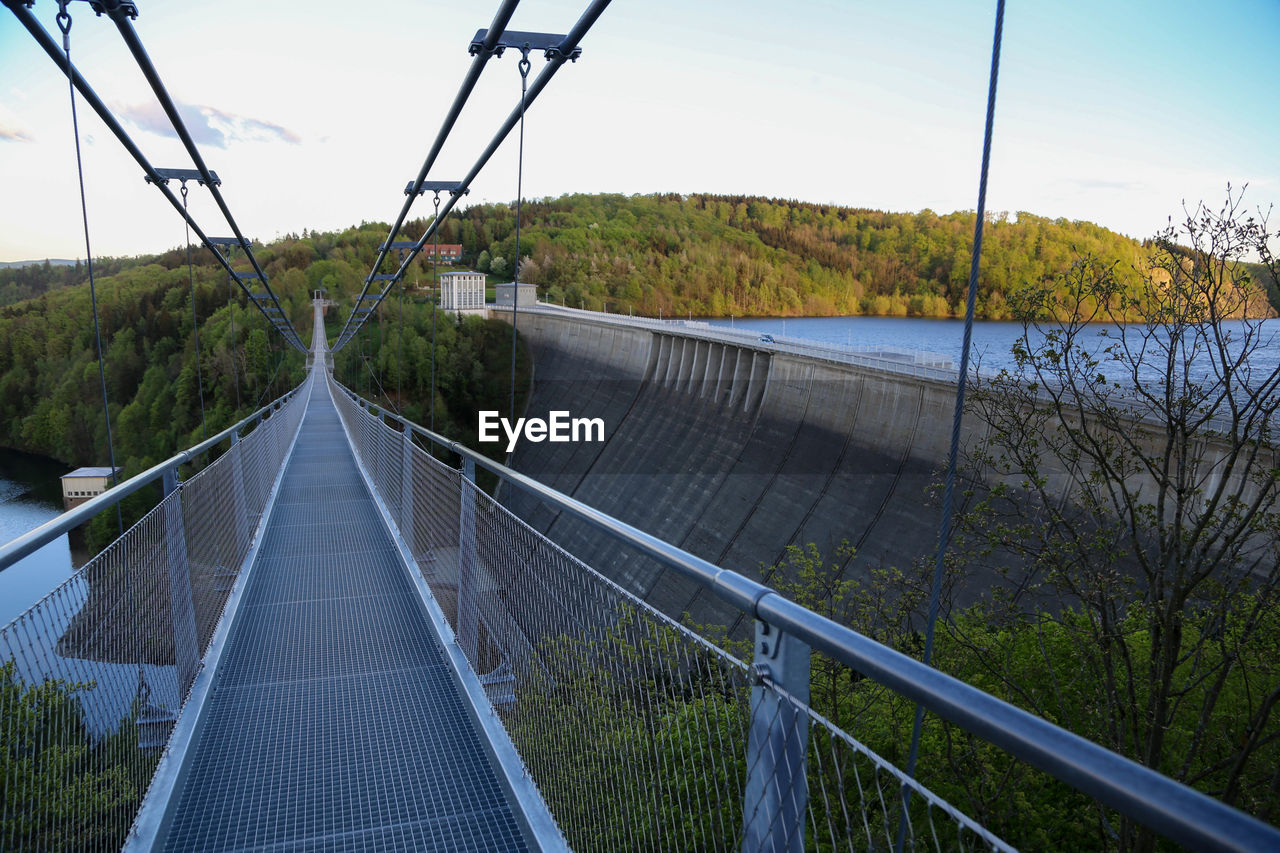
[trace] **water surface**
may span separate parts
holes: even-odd
[[[902,347],[948,356],[958,367],[963,343],[963,319],[945,319],[853,316],[847,317],[708,319],[709,324],[800,340],[856,347]],[[982,370],[993,372],[1013,367],[1012,346],[1023,333],[1022,323],[1010,321],[977,321],[974,325],[970,360],[978,363]],[[1257,374],[1266,375],[1280,367],[1280,319],[1259,321],[1262,344],[1251,355],[1250,366]],[[1116,324],[1094,324],[1088,328],[1085,345],[1099,348],[1117,339],[1122,329]],[[1222,325],[1239,341],[1246,328],[1244,322],[1228,321]],[[1208,378],[1208,360],[1195,361],[1204,372],[1201,376]],[[1132,326],[1127,330],[1131,337],[1142,327]],[[1153,361],[1148,367],[1154,373],[1160,367]]]
[[[0,449],[0,542],[7,542],[62,514],[60,476],[70,470],[59,462],[7,449]],[[0,573],[0,626],[7,624],[67,579],[72,574],[72,562],[68,539],[64,535]]]

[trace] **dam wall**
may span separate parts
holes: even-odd
[[[603,418],[605,441],[597,443],[519,443],[509,463],[518,470],[709,561],[767,583],[778,583],[768,572],[791,547],[815,543],[829,563],[844,540],[856,547],[856,556],[841,566],[845,577],[864,581],[873,567],[908,568],[922,558],[932,563],[941,514],[930,485],[940,482],[950,440],[955,394],[954,373],[896,363],[891,352],[881,359],[759,339],[705,326],[611,317],[587,312],[542,310],[521,312],[517,325],[533,356],[534,385],[525,415],[538,418],[560,409],[575,417]],[[584,523],[558,515],[528,496],[511,491],[502,498],[517,514],[587,563],[674,618],[688,611],[700,624],[725,624],[744,632],[737,612],[659,564],[614,544]],[[1194,440],[1190,472],[1199,500],[1208,500],[1221,483],[1249,504],[1273,486],[1255,473],[1276,465],[1275,447],[1258,448],[1252,464],[1232,464],[1230,436],[1209,430]],[[1159,461],[1169,445],[1160,424],[1129,421],[1117,448]],[[1080,482],[1047,450],[1041,458],[1047,491],[1064,499]],[[1149,466],[1133,465],[1126,475],[1126,489],[1154,507],[1159,489]],[[956,593],[962,605],[1001,577],[993,562]],[[964,420],[962,447],[986,426],[972,414]],[[1273,544],[1259,533],[1246,547],[1265,550]],[[1040,425],[1061,442],[1052,417]],[[510,321],[510,313],[494,310],[493,316]],[[1006,481],[1017,490],[1020,473]],[[1019,559],[1004,553],[995,563]]]
[[[597,319],[586,313],[520,312],[517,328],[532,353],[535,384],[524,414],[541,418],[554,409],[605,421],[604,443],[519,443],[509,462],[514,468],[618,518],[719,565],[769,583],[766,569],[782,559],[788,546],[815,542],[829,561],[845,539],[858,550],[844,568],[846,575],[861,576],[877,565],[906,567],[935,548],[940,511],[928,500],[927,489],[947,458],[955,385],[934,379],[789,353],[751,338],[729,340],[675,326],[642,326]],[[702,623],[734,625],[738,613],[660,565],[609,542],[582,522],[556,514],[534,499],[510,489],[501,499],[528,523],[657,608],[677,618],[686,611]]]

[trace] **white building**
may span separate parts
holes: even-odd
[[[68,511],[101,494],[111,487],[112,471],[111,467],[83,467],[75,470],[61,477],[64,508]],[[115,468],[116,474],[120,473],[121,469]]]
[[[536,285],[528,283],[519,283],[518,288],[519,308],[535,307],[537,303]],[[517,287],[511,283],[495,285],[496,299],[496,305],[510,307],[513,303],[513,290]]]
[[[485,274],[473,271],[443,273],[439,276],[440,288],[440,306],[442,310],[460,312],[477,312],[483,310],[485,302]]]

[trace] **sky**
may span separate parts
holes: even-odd
[[[996,2],[961,0],[792,0],[786,3],[739,0],[615,0],[582,41],[582,59],[563,68],[527,113],[523,186],[526,198],[578,192],[750,194],[896,211],[975,209]],[[1006,10],[987,209],[1092,221],[1133,237],[1148,237],[1198,201],[1220,206],[1227,187],[1246,185],[1250,208],[1280,203],[1280,119],[1274,84],[1280,77],[1279,0],[1010,2]],[[362,3],[140,0],[136,31],[188,123],[242,231],[253,239],[395,219],[471,61],[466,49],[477,30],[488,26],[499,2],[368,0]],[[85,257],[67,80],[7,9],[0,9],[0,261]],[[91,244],[94,256],[148,254],[183,245],[183,222],[81,99],[79,109]],[[113,24],[73,2],[72,60],[156,167],[192,168]],[[466,173],[520,96],[517,53],[491,61],[429,178],[455,181]],[[523,0],[509,28],[564,34],[581,14],[588,0]],[[516,138],[514,133],[477,179],[467,202],[510,202],[516,197]],[[193,186],[190,201],[196,219],[212,237],[230,234],[206,190]],[[34,14],[56,35],[54,0],[36,0]],[[429,214],[429,199],[417,202],[410,217]]]

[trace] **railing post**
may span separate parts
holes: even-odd
[[[175,465],[164,471],[162,480],[165,503],[165,544],[168,557],[170,605],[175,664],[177,670],[180,701],[185,699],[186,692],[194,681],[199,659],[198,643],[181,499],[178,489],[177,469]]]
[[[373,456],[374,470],[373,476],[375,485],[384,498],[389,501],[391,496],[387,494],[385,488],[386,484],[382,474],[384,465],[383,454],[380,450],[380,434],[379,425],[385,425],[385,410],[377,409],[375,422],[371,425],[370,438],[370,448]]]
[[[743,853],[759,851],[803,851],[808,792],[806,774],[809,720],[800,708],[768,686],[760,682],[751,692],[746,784],[743,814]],[[753,663],[758,680],[768,679],[800,703],[809,704],[810,647],[802,642],[757,619]]]
[[[413,483],[414,468],[412,431],[406,424],[402,430],[401,489],[401,508],[400,533],[410,553],[416,558],[414,535],[415,525]]]
[[[236,552],[233,566],[227,567],[237,569],[247,554],[251,533],[249,529],[243,471],[244,463],[239,432],[235,430],[231,436],[231,452],[232,490],[233,520],[236,531]]]
[[[360,437],[360,446],[357,451],[367,467],[371,467],[374,463],[369,454],[377,415],[374,407],[366,404],[365,409],[366,417],[363,421]]]
[[[474,461],[464,456],[460,492],[461,504],[460,509],[459,562],[457,630],[458,640],[462,650],[474,667],[477,663],[476,653],[478,644],[477,631],[478,616],[475,590],[477,565],[478,561],[475,522],[476,491]]]
[[[263,492],[261,481],[264,474],[257,466],[253,466],[249,470],[253,490],[252,493],[255,506],[259,505],[261,496]],[[252,425],[255,432],[262,427],[263,417],[261,413],[258,413],[253,420]],[[261,437],[257,440],[261,443]]]

